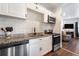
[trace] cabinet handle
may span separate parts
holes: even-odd
[[[42,49],[43,48],[40,48],[40,52]]]
[[[37,9],[38,9],[37,5],[36,8]]]
[[[42,40],[41,38],[40,40]]]

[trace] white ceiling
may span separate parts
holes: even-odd
[[[38,3],[41,5],[45,7],[51,11],[55,11],[58,7],[60,7],[65,3]]]

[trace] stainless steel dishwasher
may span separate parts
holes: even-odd
[[[8,48],[4,48],[6,49],[0,49],[0,56],[8,56]]]
[[[30,41],[22,41],[24,42],[20,42],[19,44],[11,46],[6,48],[0,49],[0,56],[27,56],[28,54],[28,42]]]
[[[27,44],[25,44],[23,45],[15,46],[15,56],[27,56]]]
[[[15,48],[14,50],[15,47],[9,47],[11,48],[6,48],[0,49],[0,56],[11,56],[15,55],[14,52]]]
[[[24,43],[24,44],[16,46],[15,47],[15,56],[28,56],[28,50],[29,44],[28,43]]]

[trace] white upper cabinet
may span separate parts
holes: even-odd
[[[53,13],[54,12],[52,12],[48,10],[44,7],[38,4],[28,3],[27,4],[27,8],[40,13],[44,15],[44,22],[47,23],[48,21],[48,15],[52,16],[50,17],[55,17]]]
[[[8,3],[0,3],[0,14],[5,15],[9,14],[8,13]]]
[[[35,4],[31,3],[27,3],[27,8],[31,9],[32,10],[36,11],[37,8]]]
[[[47,23],[48,21],[48,14],[46,12],[44,15],[44,22]]]
[[[26,12],[26,7],[24,3],[9,3],[8,6],[8,12],[10,15],[22,18],[25,18]]]
[[[43,14],[48,13],[48,10],[44,7],[43,7],[40,5],[32,3],[27,3],[27,8],[35,11],[39,12]]]
[[[0,14],[3,15],[12,17],[21,18],[25,19],[26,18],[27,10],[27,6],[23,3],[0,3]]]
[[[42,14],[46,13],[46,8],[43,7],[39,5],[36,6],[38,7],[36,7],[38,12],[42,13]]]

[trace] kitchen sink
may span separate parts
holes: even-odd
[[[36,35],[32,34],[28,35],[31,37],[42,36],[44,36],[44,34],[39,34],[37,33]]]

